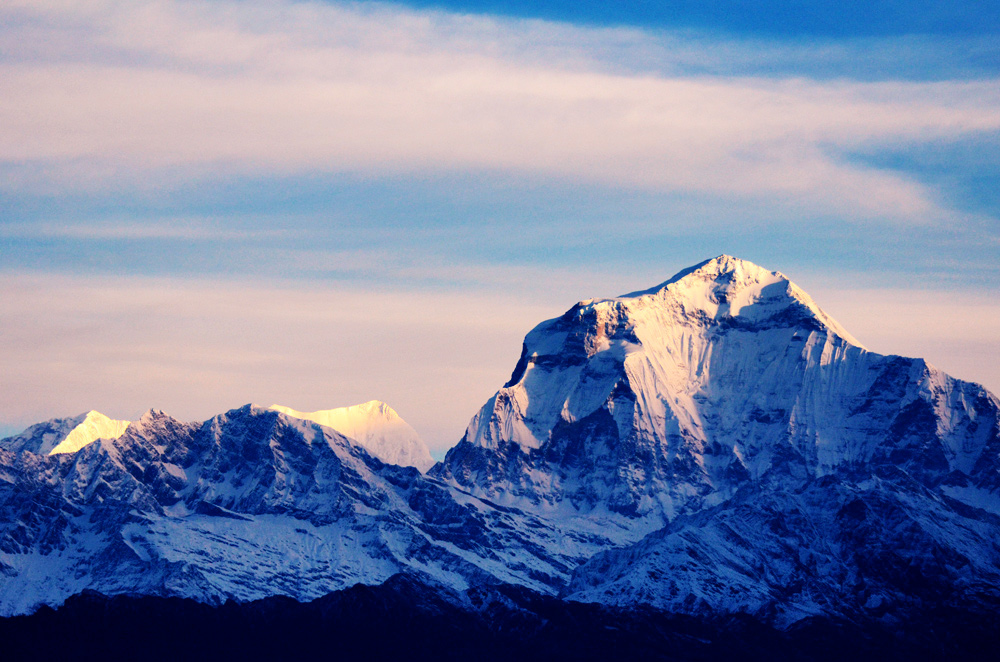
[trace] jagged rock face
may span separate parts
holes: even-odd
[[[401,570],[460,588],[487,581],[523,584],[551,593],[568,578],[569,571],[597,548],[585,542],[554,551],[556,534],[528,514],[500,509],[422,477],[417,469],[385,464],[330,428],[248,405],[199,424],[181,423],[159,412],[148,412],[118,439],[97,441],[74,453],[48,456],[0,449],[0,614],[22,613],[44,603],[55,604],[82,590],[192,597],[206,602],[280,595],[309,599],[358,583],[378,583]]]
[[[998,401],[982,387],[950,378],[921,360],[869,353],[784,275],[723,255],[681,273],[661,286],[615,299],[580,302],[561,317],[540,324],[526,336],[522,355],[510,380],[473,419],[463,439],[431,473],[480,495],[533,510],[598,514],[606,510],[631,520],[663,522],[725,502],[744,486],[778,472],[794,482],[842,471],[870,472],[882,464],[900,466],[930,485],[957,471],[977,487],[993,488],[997,477]]]

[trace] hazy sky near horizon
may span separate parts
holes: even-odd
[[[760,2],[750,12],[737,0],[620,3],[459,0],[402,3],[229,0],[7,0],[0,13],[0,434],[37,421],[96,409],[116,418],[133,418],[152,406],[188,421],[252,402],[315,410],[384,399],[419,431],[438,456],[459,440],[470,417],[511,374],[527,330],[578,301],[646,288],[699,261],[726,252],[786,273],[872,351],[924,357],[951,374],[1000,389],[1000,2],[877,1],[855,8],[832,2]]]

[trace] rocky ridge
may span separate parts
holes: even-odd
[[[523,584],[551,593],[573,567],[595,549],[589,542],[555,541],[554,533],[529,515],[503,509],[425,478],[417,469],[386,464],[332,429],[249,404],[200,424],[182,423],[157,410],[148,412],[117,439],[101,439],[72,454],[44,455],[0,449],[0,615],[30,612],[42,604],[56,604],[81,591],[190,597],[209,603],[285,595],[307,600],[356,583],[378,583],[401,571],[459,588],[482,582]]]

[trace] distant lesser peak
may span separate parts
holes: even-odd
[[[333,409],[304,412],[280,405],[273,405],[268,408],[295,418],[306,420],[331,428],[357,442],[372,454],[385,462],[405,466],[413,466],[424,472],[435,463],[427,447],[414,429],[387,404],[376,399],[361,404]]]
[[[116,439],[122,436],[130,424],[130,421],[112,419],[92,409],[84,417],[83,421],[78,425],[57,445],[48,453],[52,455],[75,452],[99,439]]]
[[[100,439],[118,439],[130,425],[129,421],[112,419],[97,411],[92,410],[72,417],[57,418],[31,426],[20,434],[4,440],[7,447],[16,452],[26,451],[42,455],[52,455],[76,452]]]

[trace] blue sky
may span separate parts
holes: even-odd
[[[457,441],[474,410],[507,378],[530,326],[582,299],[642,289],[710,256],[728,252],[787,273],[871,350],[925,356],[948,373],[1000,387],[1000,2],[788,3],[415,2],[408,4],[210,0],[117,3],[13,0],[0,9],[0,326],[0,431],[92,408],[123,419],[155,406],[190,421],[251,401],[313,410],[383,398],[416,427],[438,453]]]
[[[891,36],[922,34],[941,35],[958,34],[962,36],[995,34],[1000,18],[1000,4],[995,1],[942,3],[931,0],[872,0],[864,3],[794,0],[748,2],[744,0],[634,0],[616,3],[567,0],[542,2],[526,0],[480,0],[422,1],[407,3],[413,7],[520,17],[528,17],[605,26],[622,25],[664,29],[697,29],[706,31],[788,38]]]

